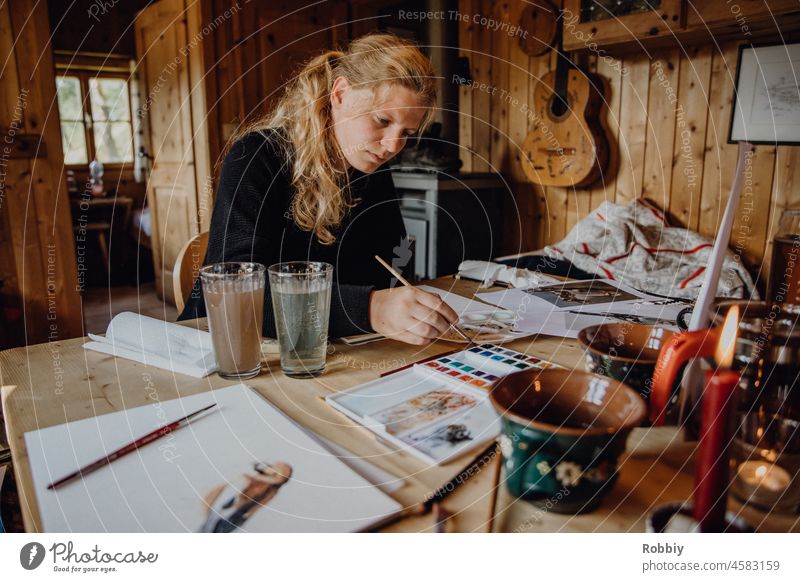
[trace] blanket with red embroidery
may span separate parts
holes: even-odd
[[[555,259],[566,259],[579,268],[623,283],[644,291],[672,297],[695,299],[701,288],[714,242],[693,231],[671,226],[659,210],[640,198],[626,205],[622,205],[606,201],[577,224],[561,242],[544,248],[547,255]],[[717,291],[717,297],[758,299],[758,293],[748,272],[734,254],[728,250],[725,257]]]

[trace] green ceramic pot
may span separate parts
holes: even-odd
[[[646,413],[645,402],[632,389],[613,379],[589,373],[559,369],[521,371],[501,379],[491,393],[492,404],[502,416],[503,432],[500,441],[505,470],[505,484],[512,495],[529,501],[549,511],[560,513],[580,513],[595,508],[616,480],[618,457],[624,450],[629,431],[640,424]]]

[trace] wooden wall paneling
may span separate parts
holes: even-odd
[[[667,210],[674,223],[711,236],[715,234],[733,177],[737,146],[727,142],[738,41],[729,41],[722,44],[704,44],[684,49],[670,45],[651,57],[641,51],[632,51],[619,59],[583,53],[585,62],[605,79],[606,103],[602,117],[612,140],[610,173],[588,190],[578,191],[534,186],[524,178],[514,149],[523,137],[520,128],[521,112],[509,106],[507,119],[509,146],[507,174],[513,181],[517,208],[506,214],[509,246],[537,248],[560,240],[572,226],[605,199],[624,204],[643,194]],[[757,147],[752,167],[752,189],[759,208],[772,204],[773,212],[754,212],[746,219],[741,208],[734,227],[748,232],[741,247],[746,264],[751,268],[759,264],[779,217],[778,207],[787,205],[787,188],[797,188],[797,147],[786,146],[773,153],[769,147]],[[462,88],[460,94],[461,119],[460,136],[465,170],[486,169],[480,165],[478,148],[488,143],[478,120],[490,118],[499,129],[503,112],[496,98],[488,99],[478,91]],[[491,50],[495,58],[500,45],[488,43],[476,25],[462,23],[459,30],[462,54]],[[538,79],[555,65],[555,53],[528,59],[527,99],[530,103]],[[524,61],[515,40],[508,47],[508,78],[506,89],[514,96],[524,94],[517,66]],[[461,13],[486,13],[489,0],[460,0]],[[474,81],[485,82],[486,62],[472,57]],[[508,18],[512,25],[525,5],[524,0],[509,0]],[[489,78],[497,84],[504,75],[490,69]],[[492,139],[491,160],[499,158]],[[467,110],[474,116],[471,124],[463,114]],[[654,62],[661,61],[661,77]]]
[[[250,51],[254,48],[247,39],[247,33],[250,28],[248,22],[256,13],[256,3],[248,3],[242,10],[238,10],[232,18],[229,29],[232,37],[229,45],[229,49],[233,58],[233,80],[239,89],[236,93],[238,113],[237,119],[240,124],[246,123],[252,111],[247,105],[248,84],[247,73],[247,64],[251,56]]]
[[[672,175],[668,210],[671,218],[678,225],[697,231],[700,219],[700,204],[707,123],[708,119],[710,82],[712,55],[712,47],[707,45],[690,48],[681,55],[678,90],[678,105],[673,152]]]
[[[727,143],[730,115],[737,58],[737,43],[725,43],[713,52],[710,86],[709,115],[706,136],[706,148],[704,160],[703,183],[701,197],[699,232],[710,237],[714,236],[721,218],[733,180],[738,150],[736,145]]]
[[[462,162],[462,171],[471,172],[473,168],[472,132],[473,124],[473,91],[469,85],[461,85],[459,89],[459,155]],[[470,67],[470,72],[474,70],[475,53],[473,49],[474,43],[474,25],[470,19],[465,20],[461,19],[459,23],[459,56],[468,59]],[[463,14],[472,14],[472,0],[459,0],[459,11]]]
[[[242,88],[239,97],[243,120],[249,120],[262,111],[264,99],[263,84],[259,65],[260,55],[258,36],[259,25],[258,20],[258,5],[251,2],[242,7],[232,25],[233,37],[236,44],[233,50],[236,60],[236,72],[239,84]]]
[[[650,68],[651,72],[648,103],[648,112],[646,128],[644,166],[641,195],[652,201],[661,209],[669,208],[671,185],[673,152],[679,87],[680,60],[678,48],[654,53]]]
[[[522,168],[522,155],[521,148],[527,135],[528,125],[527,108],[529,101],[530,60],[520,47],[518,39],[514,37],[509,44],[508,65],[508,154],[507,158],[509,167],[506,175],[511,191],[507,197],[504,209],[506,229],[504,235],[505,254],[512,254],[536,248],[536,234],[538,222],[536,214],[537,199],[533,185],[529,182]],[[509,4],[508,18],[512,25],[518,22],[524,6],[522,1],[512,0]]]
[[[563,239],[567,231],[566,230],[568,210],[568,201],[571,191],[565,188],[549,187],[544,189],[547,202],[547,211],[548,229],[545,244],[553,244]],[[557,49],[550,52],[549,66],[548,71],[555,70],[557,61]]]
[[[761,280],[761,285],[766,288],[766,273],[763,269],[762,261],[769,222],[769,212],[764,210],[771,207],[772,188],[775,170],[775,146],[769,145],[755,146],[749,167],[745,167],[745,174],[739,203],[735,218],[729,247],[744,263],[756,280]],[[729,170],[733,174],[733,165]]]
[[[237,67],[236,62],[237,54],[234,47],[233,19],[226,19],[215,29],[213,36],[216,41],[216,58],[215,62],[217,91],[218,100],[216,106],[219,122],[220,142],[224,145],[235,131],[241,121],[242,110],[241,105],[241,86],[237,81]],[[215,0],[213,18],[218,18],[229,6],[228,0]]]
[[[221,120],[219,115],[218,102],[219,97],[217,73],[216,34],[209,34],[204,36],[198,50],[202,49],[201,54],[195,56],[192,62],[202,61],[202,83],[205,100],[203,107],[203,111],[207,144],[206,152],[211,180],[210,184],[200,185],[204,190],[210,186],[211,197],[205,201],[209,208],[200,216],[201,230],[209,229],[211,209],[213,205],[213,194],[216,190],[217,178],[216,163],[224,145],[221,132]],[[214,20],[214,0],[199,0],[199,16],[203,26]],[[189,30],[195,29],[192,25]]]
[[[491,139],[490,148],[490,169],[494,172],[501,172],[507,174],[509,170],[509,135],[508,130],[509,108],[508,104],[509,76],[510,37],[503,29],[491,32],[491,53],[492,62],[490,73],[490,81],[493,91],[490,97],[490,133]],[[491,5],[492,12],[488,15],[497,22],[508,23],[510,15],[508,0],[492,0]]]
[[[47,335],[36,320],[36,315],[46,313],[46,283],[43,268],[46,257],[38,236],[37,219],[37,211],[32,193],[30,164],[29,160],[8,160],[6,169],[5,200],[3,210],[10,232],[10,239],[13,246],[14,268],[17,277],[10,282],[12,291],[19,299],[18,305],[23,308],[25,342],[31,344],[47,341]]]
[[[650,59],[645,55],[636,55],[625,59],[625,65],[629,73],[622,81],[619,139],[620,161],[616,184],[615,201],[620,204],[627,204],[641,194],[643,177],[650,74]]]
[[[509,44],[508,63],[508,96],[510,100],[508,107],[509,164],[508,173],[513,182],[527,183],[528,181],[522,167],[522,153],[521,148],[527,135],[528,125],[527,107],[529,102],[529,79],[533,76],[530,67],[530,58],[521,48],[516,36]],[[509,4],[509,10],[508,17],[511,24],[517,23],[524,8],[523,1],[513,0]]]
[[[491,113],[492,101],[491,94],[492,68],[494,64],[494,59],[491,52],[492,40],[492,32],[488,27],[476,24],[473,31],[474,51],[472,59],[473,93],[473,140],[472,151],[474,151],[472,169],[476,172],[485,172],[490,170],[491,143]],[[488,17],[491,13],[491,0],[479,0],[473,3],[473,11],[469,14],[480,14]]]
[[[0,348],[23,345],[28,334],[23,317],[26,303],[34,301],[36,296],[27,297],[25,291],[31,287],[22,285],[25,274],[24,268],[26,253],[26,243],[36,242],[32,252],[39,253],[38,238],[26,241],[27,222],[33,217],[26,212],[25,205],[24,184],[19,183],[29,171],[28,161],[10,159],[4,162],[4,175],[0,184],[2,195],[0,199],[0,245],[2,245],[0,267],[0,306],[3,310],[0,314]],[[9,2],[0,5],[0,54],[7,56],[0,70],[0,124],[4,131],[3,140],[12,125],[19,126],[24,122],[21,116],[22,111],[18,104],[20,89],[16,60],[14,56],[14,31],[11,23]]]
[[[200,233],[210,229],[210,219],[213,207],[214,180],[211,154],[218,146],[217,132],[209,130],[212,126],[208,114],[209,101],[206,87],[213,81],[214,71],[209,62],[209,54],[214,55],[209,42],[208,35],[204,35],[188,53],[188,79],[189,77],[193,153],[195,177],[197,185],[197,204],[198,210],[197,221]],[[211,0],[196,0],[187,5],[187,26],[193,42],[208,21],[206,17],[211,15]]]
[[[330,24],[331,43],[331,47],[335,48],[344,46],[348,40],[349,4],[341,0],[333,3],[329,7],[330,12],[327,16],[327,20]]]
[[[185,58],[177,70],[177,96],[179,107],[171,124],[175,130],[172,134],[184,137],[181,141],[175,140],[175,144],[178,149],[177,153],[180,157],[180,182],[187,180],[192,183],[191,194],[186,197],[185,204],[174,208],[170,208],[170,212],[179,212],[178,221],[188,226],[188,233],[181,233],[181,240],[165,247],[164,265],[171,271],[175,264],[178,252],[189,238],[199,233],[200,226],[199,217],[199,202],[203,181],[198,181],[197,169],[193,143],[196,137],[192,114],[191,84],[189,70],[192,64],[190,60]],[[177,27],[176,41],[178,51],[176,55],[183,55],[189,45],[189,39],[195,32],[188,29],[189,2],[184,1],[181,25]]]
[[[27,73],[19,81],[30,89],[24,120],[24,133],[41,134],[39,146],[48,156],[30,160],[31,179],[30,183],[33,196],[38,235],[43,252],[40,259],[47,287],[48,301],[65,298],[56,302],[54,313],[56,325],[62,325],[61,320],[77,323],[73,334],[64,337],[74,337],[82,334],[82,313],[75,287],[77,283],[75,245],[61,143],[60,121],[56,97],[55,72],[46,3],[24,0],[15,6],[18,12],[29,16],[25,27],[27,34],[20,35],[17,25],[17,59],[20,70]],[[51,273],[48,269],[51,258],[55,268]],[[71,294],[73,301],[65,301]],[[36,322],[45,328],[44,322]],[[16,24],[16,17],[12,15],[12,19]]]
[[[603,81],[603,89],[604,106],[601,112],[601,122],[609,144],[609,159],[608,164],[603,173],[599,183],[593,186],[590,192],[590,209],[594,211],[603,201],[615,201],[615,180],[618,173],[619,159],[619,132],[622,77],[624,63],[621,59],[601,58],[596,59],[596,72]]]
[[[591,210],[592,196],[592,184],[588,187],[582,188],[573,188],[568,190],[566,223],[565,228],[565,234],[570,232],[580,220],[589,214]],[[589,74],[596,74],[597,64],[597,55],[593,53],[585,53],[580,55],[575,56],[575,62],[582,71]],[[602,92],[602,86],[597,89]]]
[[[24,345],[25,337],[23,326],[23,308],[17,275],[16,246],[12,237],[12,230],[8,213],[0,206],[0,311],[0,348]]]
[[[9,228],[13,249],[15,275],[9,283],[25,312],[25,340],[29,343],[58,340],[82,335],[82,318],[78,288],[77,265],[71,217],[64,178],[60,127],[56,101],[55,74],[46,4],[30,0],[19,0],[12,11],[8,3],[1,7],[3,27],[14,42],[13,47],[6,44],[3,85],[0,125],[10,136],[12,126],[15,133],[39,135],[37,150],[47,154],[31,159],[7,160],[5,182],[4,221]]]
[[[14,34],[11,22],[9,2],[5,2],[0,7],[0,54],[5,56],[4,62],[0,66],[0,119],[6,128],[14,117],[17,100],[19,96],[19,83],[17,77],[16,61],[13,57],[14,53]]]
[[[534,249],[540,249],[553,238],[552,231],[552,224],[550,220],[550,208],[546,188],[536,184],[531,184],[535,195],[534,199],[535,203],[536,223],[530,227],[536,234]],[[533,107],[533,97],[536,86],[550,70],[550,64],[554,50],[537,57],[529,57],[529,63],[528,108],[527,128],[526,135],[533,129],[535,121],[534,116],[530,112]]]
[[[46,243],[40,236],[39,219],[46,220],[47,206],[38,207],[38,200],[34,188],[33,164],[35,160],[24,159],[18,160],[11,159],[7,161],[6,198],[5,204],[15,248],[19,292],[22,299],[25,319],[25,340],[28,344],[44,342],[47,338],[43,325],[36,321],[38,315],[46,313],[46,279],[45,275]],[[16,79],[8,79],[15,83],[16,93],[10,106],[13,118],[1,121],[3,127],[15,126],[18,133],[39,132],[40,119],[35,109],[41,106],[41,101],[33,102],[41,96],[29,78],[36,63],[31,61],[38,53],[31,21],[27,20],[30,6],[15,5],[10,12],[11,33],[14,44],[9,61],[13,61],[17,75]]]

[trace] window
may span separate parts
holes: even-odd
[[[86,73],[57,76],[56,82],[65,165],[85,165],[95,158],[105,165],[123,164],[133,162],[133,143],[129,87],[126,77],[116,76],[99,76]]]

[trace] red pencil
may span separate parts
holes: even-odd
[[[214,403],[155,430],[126,445],[104,457],[58,480],[47,486],[47,489],[54,489],[86,475],[110,463],[119,458],[169,434],[176,430],[185,426],[197,419],[198,416],[216,406],[218,404]]]

